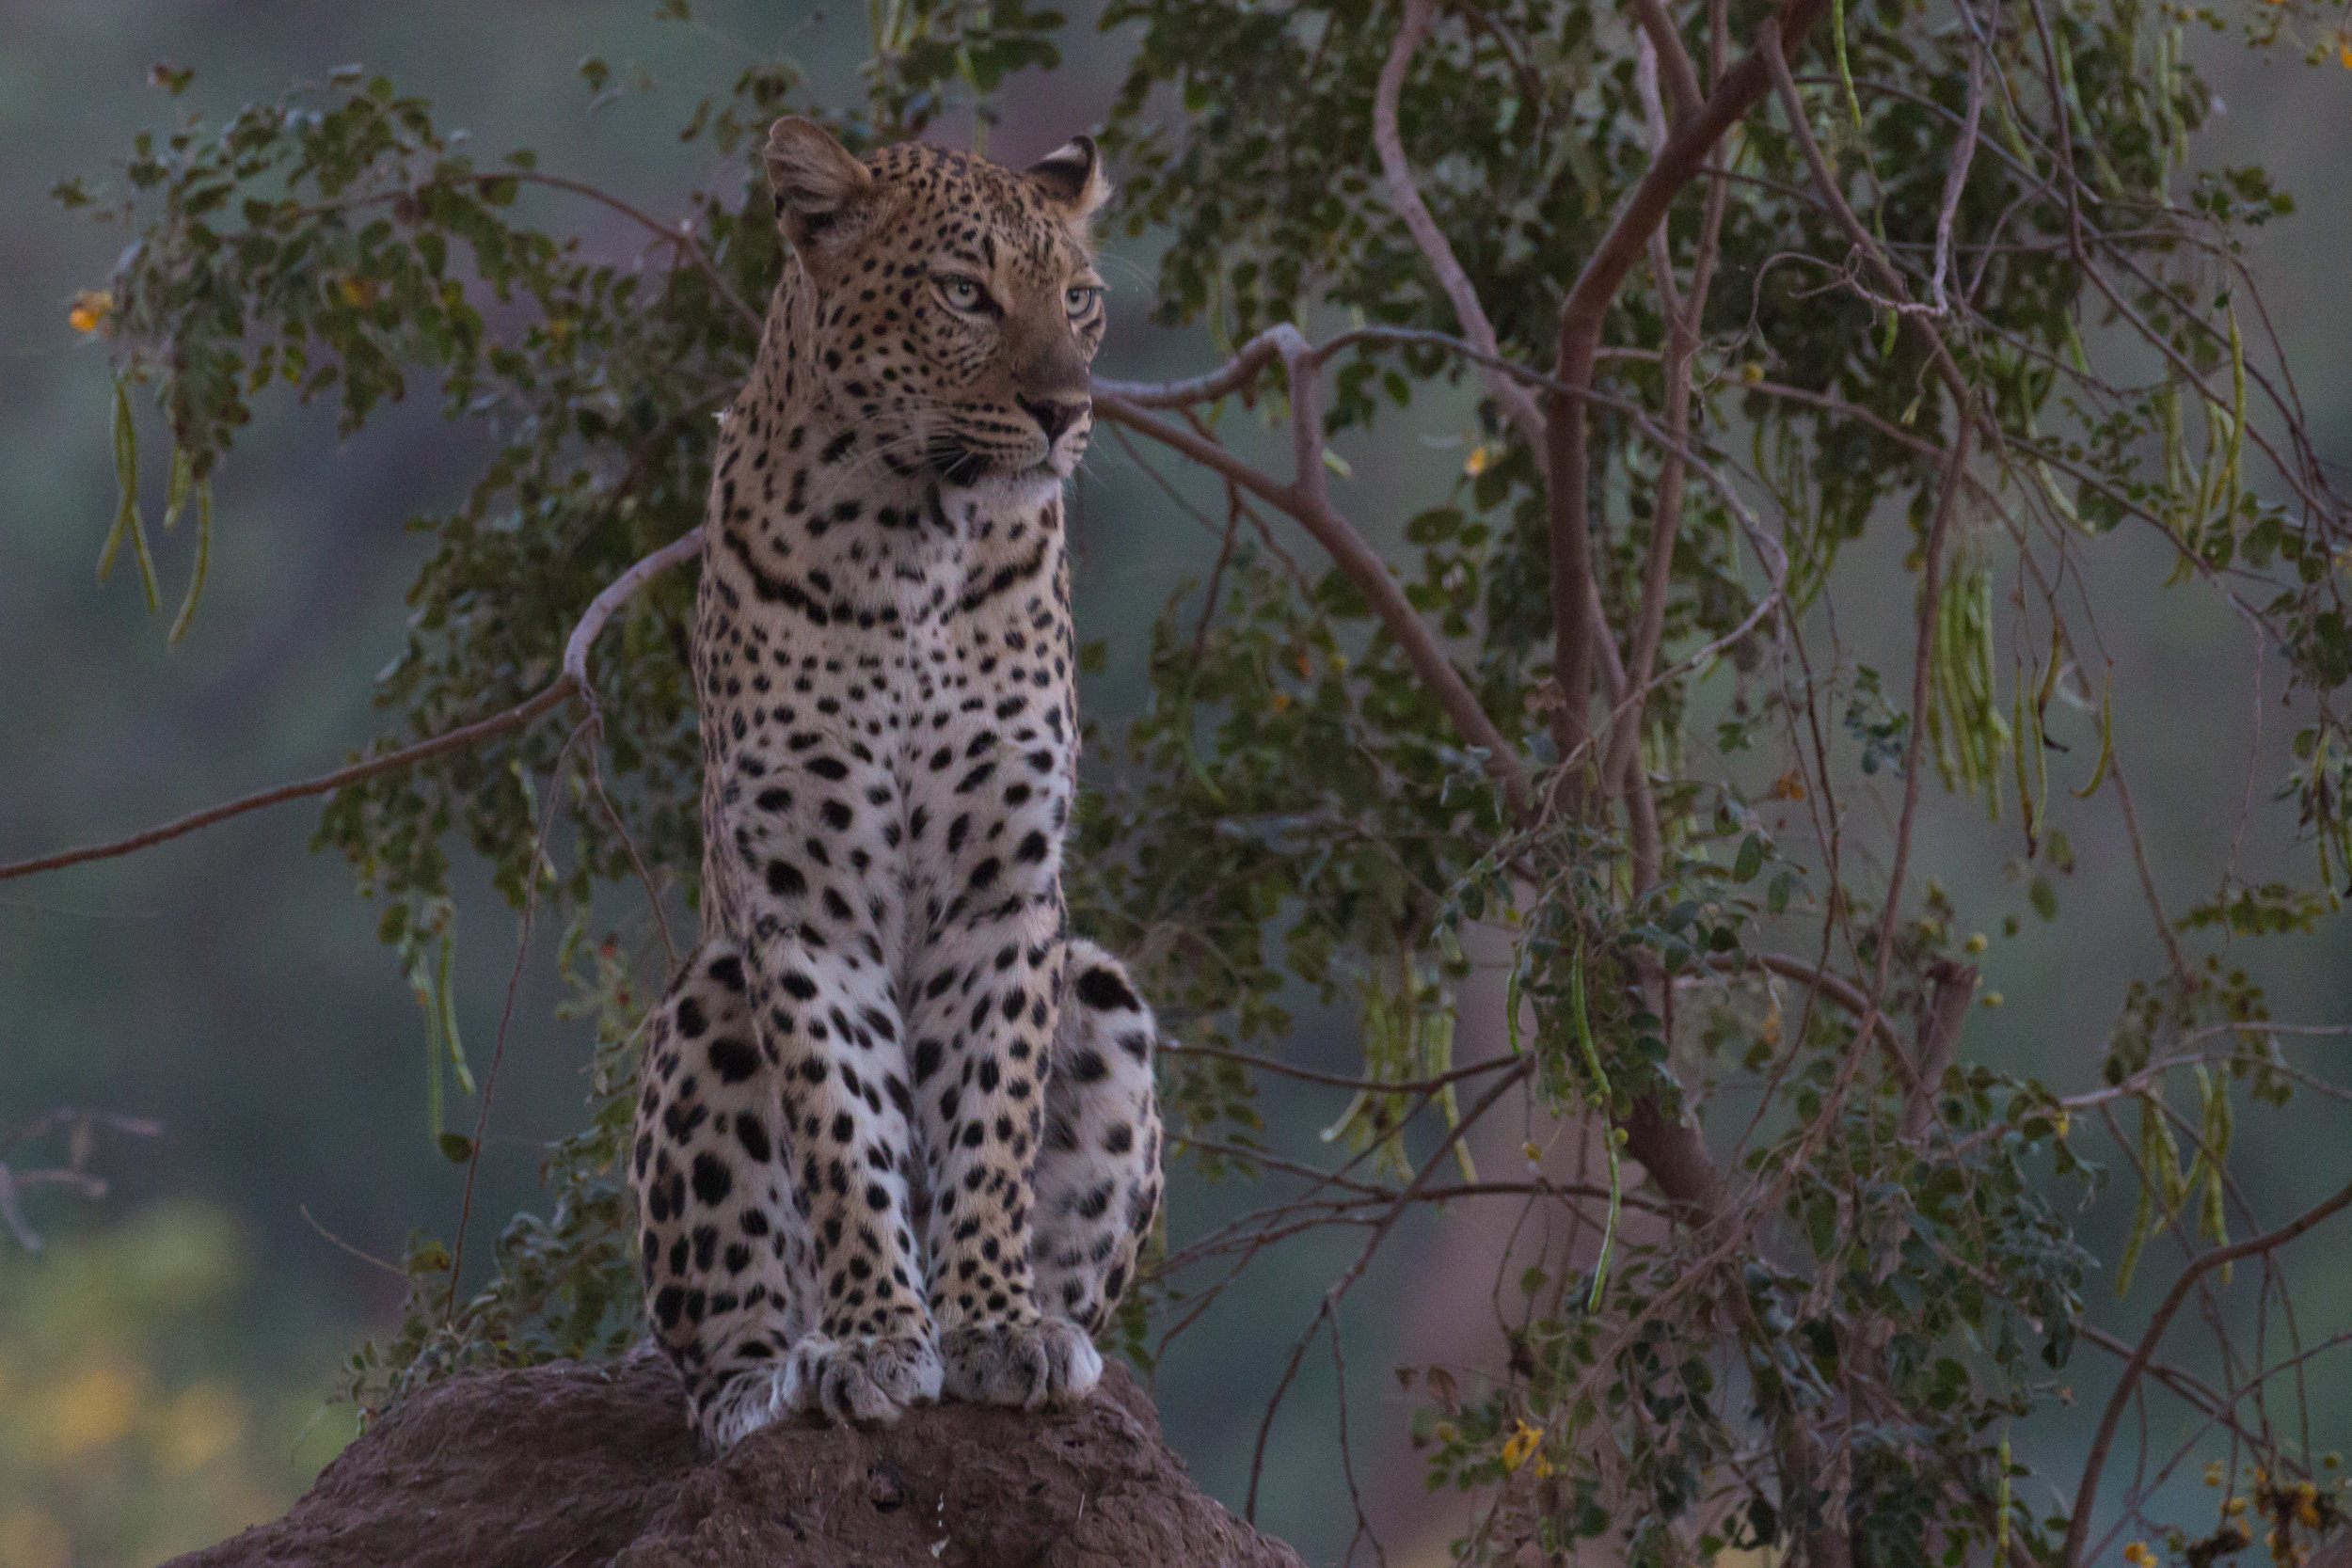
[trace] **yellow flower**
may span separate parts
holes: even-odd
[[[1764,368],[1760,363],[1747,362],[1740,367],[1740,377],[1743,384],[1753,386],[1760,384],[1764,379]]]
[[[1464,471],[1467,476],[1475,478],[1491,467],[1500,455],[1499,450],[1482,443],[1472,448],[1465,459]]]
[[[2154,1555],[2143,1542],[2133,1542],[2126,1546],[2123,1554],[2125,1560],[2136,1568],[2151,1568],[2155,1560]]]
[[[2352,42],[2340,40],[2338,43],[2338,54],[2340,62],[2346,70],[2352,70]]]
[[[2208,1464],[2203,1474],[2204,1484],[2210,1487],[2219,1487],[2223,1481],[2223,1463],[2217,1460]]]
[[[1523,1420],[1502,1447],[1502,1457],[1506,1471],[1517,1473],[1540,1444],[1542,1435],[1538,1430]]]
[[[2224,1507],[2224,1513],[2231,1517],[2242,1516],[2247,1511],[2248,1503],[2246,1497],[2231,1497]]]
[[[84,291],[76,294],[68,318],[69,324],[75,331],[85,334],[96,333],[104,326],[115,308],[115,300],[111,293],[101,291]]]

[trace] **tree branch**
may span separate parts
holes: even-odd
[[[1899,918],[1899,900],[1906,875],[1923,780],[1922,768],[1935,631],[1939,617],[1945,547],[1965,474],[1972,425],[1961,407],[1957,431],[1924,548],[1915,647],[1915,665],[1904,763],[1905,788],[1884,902],[1878,929],[1876,975],[1869,1004],[1873,1016],[1881,1007],[1894,953],[1894,931]]]
[[[516,705],[412,745],[368,758],[322,775],[254,793],[176,819],[115,841],[66,850],[0,865],[1,881],[128,854],[248,813],[286,801],[323,795],[378,775],[400,770],[521,729],[574,696],[594,697],[584,671],[589,648],[612,614],[650,578],[701,550],[702,530],[698,527],[635,563],[593,600],[566,641],[563,672],[555,681]]]
[[[674,246],[681,256],[690,257],[703,273],[723,303],[750,327],[755,339],[763,331],[764,318],[735,293],[693,233],[690,219],[672,225],[588,182],[535,170],[508,167],[497,170],[436,178],[368,194],[315,203],[299,209],[299,215],[314,215],[396,202],[421,190],[467,185],[483,186],[506,179],[574,194],[622,214]]]
[[[2079,1568],[2100,1479],[2116,1433],[2138,1380],[2148,1367],[2167,1327],[2198,1281],[2213,1270],[2244,1258],[2268,1253],[2294,1241],[2352,1203],[2352,1185],[2347,1185],[2330,1197],[2277,1229],[2205,1252],[2189,1264],[2162,1300],[2122,1371],[2104,1411],[2074,1500],[2061,1559],[2064,1568]]]
[[[1789,127],[1813,177],[1819,195],[1858,252],[1890,295],[1897,317],[1924,341],[1941,379],[1958,405],[1964,400],[1967,383],[1940,336],[1926,322],[1927,308],[1913,303],[1907,282],[1883,248],[1853,212],[1813,134],[1801,95],[1781,51],[1763,50],[1773,87]],[[1759,31],[1768,40],[1776,30],[1777,24],[1768,19]]]
[[[1601,773],[1605,793],[1625,791],[1640,763],[1640,738],[1646,696],[1661,637],[1685,479],[1682,456],[1673,449],[1688,442],[1692,364],[1710,286],[1724,204],[1724,182],[1711,180],[1688,293],[1677,296],[1665,225],[1652,231],[1647,251],[1668,335],[1661,356],[1667,442],[1652,489],[1651,528],[1640,604],[1627,668],[1628,697],[1617,705],[1628,712],[1614,719]],[[1691,65],[1666,19],[1660,0],[1644,0],[1642,13],[1649,32],[1635,74],[1655,145],[1662,152],[1671,134],[1657,91],[1661,55],[1689,78]],[[1658,880],[1662,854],[1654,811],[1630,811],[1637,890],[1645,890]],[[1686,85],[1692,96],[1688,107],[1677,107],[1677,120],[1687,119],[1697,103],[1694,78]],[[1709,156],[1709,167],[1720,174],[1722,159],[1719,149]],[[1662,30],[1673,54],[1656,46],[1655,34]]]
[[[764,329],[764,316],[740,298],[719,271],[705,247],[694,238],[691,220],[680,220],[675,226],[665,224],[630,203],[586,182],[533,170],[506,168],[485,179],[512,179],[574,194],[605,206],[631,219],[668,241],[682,253],[691,257],[708,280],[721,300],[758,337]]]
[[[1700,110],[1677,128],[1617,214],[1564,300],[1560,312],[1554,376],[1563,385],[1545,403],[1552,555],[1551,606],[1555,624],[1555,677],[1564,698],[1554,735],[1564,756],[1577,749],[1588,735],[1592,642],[1598,619],[1597,585],[1592,571],[1586,494],[1589,462],[1582,393],[1589,388],[1607,309],[1677,197],[1699,173],[1721,137],[1770,90],[1774,67],[1786,74],[1782,48],[1794,46],[1826,10],[1826,0],[1788,0],[1778,21],[1767,21],[1749,55],[1724,73]]]
[[[1499,356],[1498,340],[1473,286],[1419,192],[1403,148],[1398,126],[1399,100],[1412,58],[1426,36],[1436,11],[1435,0],[1406,0],[1404,20],[1376,86],[1373,112],[1374,136],[1391,202],[1436,275],[1470,344],[1483,356]],[[1486,390],[1530,444],[1540,451],[1544,446],[1544,419],[1534,399],[1524,388],[1489,371],[1481,377]]]
[[[1529,803],[1527,779],[1515,752],[1405,596],[1385,561],[1320,497],[1320,440],[1311,443],[1312,466],[1301,457],[1301,482],[1311,472],[1316,483],[1282,484],[1200,436],[1153,417],[1104,384],[1096,384],[1094,404],[1099,414],[1176,451],[1295,518],[1324,548],[1366,598],[1467,745],[1485,752],[1485,768],[1499,782],[1513,816],[1523,816]],[[1312,356],[1285,355],[1284,358],[1303,372]],[[1298,406],[1297,376],[1294,375],[1294,410]],[[1296,337],[1295,328],[1276,328]]]
[[[1950,309],[1944,286],[1952,253],[1953,234],[1959,206],[1978,142],[1984,97],[1983,49],[1972,31],[1969,56],[1968,97],[1960,140],[1946,182],[1936,227],[1933,270],[1930,284],[1931,308],[1939,315]]]
[[[1654,49],[1672,110],[1672,124],[1678,128],[1699,114],[1705,102],[1692,60],[1661,0],[1634,0],[1634,15]]]
[[[1955,1051],[1970,1006],[1974,1004],[1979,977],[1978,967],[1942,959],[1930,967],[1930,1005],[1921,1027],[1916,1061],[1905,1103],[1901,1126],[1905,1139],[1915,1139],[1925,1132],[1933,1114],[1936,1091]]]
[[[1376,1222],[1357,1259],[1327,1291],[1318,1308],[1295,1345],[1263,1418],[1254,1448],[1244,1517],[1253,1521],[1263,1465],[1273,1420],[1320,1323],[1334,1316],[1340,1302],[1364,1272],[1391,1230],[1430,1185],[1429,1180],[1454,1148],[1512,1085],[1520,1081],[1534,1066],[1533,1056],[1514,1061],[1509,1071],[1487,1088],[1425,1159],[1419,1172],[1397,1196],[1391,1209]]]

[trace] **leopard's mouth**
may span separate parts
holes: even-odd
[[[956,436],[943,433],[932,437],[927,445],[926,458],[934,474],[946,484],[960,487],[967,487],[989,476],[995,467],[992,459]]]
[[[1057,451],[1050,446],[1035,462],[1016,464],[977,448],[958,436],[943,434],[932,436],[926,448],[926,461],[932,473],[946,485],[966,489],[992,479],[1019,483],[1065,480],[1075,464],[1074,453],[1067,467],[1057,462]]]

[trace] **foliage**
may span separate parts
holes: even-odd
[[[1179,1039],[1163,1084],[1171,1128],[1209,1172],[1271,1180],[1248,1058],[1278,1060],[1302,996],[1351,1008],[1366,1046],[1358,1101],[1332,1131],[1370,1170],[1330,1216],[1374,1224],[1366,1256],[1424,1188],[1503,1093],[1607,1139],[1607,1254],[1546,1255],[1522,1274],[1510,1359],[1472,1390],[1424,1381],[1431,1482],[1481,1489],[1470,1560],[1603,1538],[1643,1565],[1790,1543],[1809,1560],[1908,1564],[2000,1549],[2074,1568],[2090,1515],[2037,1513],[2007,1434],[2065,1397],[2093,1267],[2066,1213],[2108,1176],[2077,1147],[2077,1121],[2136,1107],[2141,1134],[2117,1146],[2142,1195],[2121,1279],[2153,1238],[2259,1229],[2226,1182],[2235,1095],[2278,1104],[2302,1077],[2229,943],[2335,921],[2347,863],[2345,512],[2312,456],[2283,359],[2239,260],[2245,234],[2291,210],[2258,168],[2182,175],[2212,98],[2185,59],[2185,28],[2226,16],[2117,0],[1937,11],[1857,0],[1795,53],[1803,123],[1750,107],[1668,206],[1649,283],[1612,289],[1592,398],[1568,398],[1562,308],[1691,108],[1669,110],[1677,62],[1718,94],[1770,12],[1747,0],[1639,18],[1550,0],[1455,8],[1400,57],[1398,8],[1361,1],[1110,0],[1129,62],[1103,139],[1126,173],[1119,222],[1160,246],[1153,318],[1234,350],[1270,327],[1354,324],[1318,419],[1297,359],[1200,414],[1195,431],[1306,413],[1301,448],[1416,422],[1471,421],[1446,502],[1400,520],[1404,594],[1513,754],[1470,744],[1407,633],[1345,560],[1295,550],[1275,513],[1309,520],[1308,483],[1229,485],[1216,568],[1152,627],[1148,705],[1120,743],[1121,785],[1086,800],[1072,860],[1079,924],[1131,954]],[[778,111],[822,112],[781,60],[751,68],[689,120],[716,161],[675,228],[512,154],[482,164],[421,103],[363,73],[135,145],[118,192],[60,186],[135,238],[87,329],[112,335],[125,388],[151,386],[175,449],[173,510],[211,477],[265,389],[335,400],[353,432],[421,376],[500,443],[411,588],[412,631],[379,696],[417,737],[514,706],[556,678],[564,636],[605,584],[698,521],[716,413],[743,376],[781,254],[748,151]],[[593,667],[595,727],[537,724],[346,787],[318,834],[351,861],[426,1009],[430,1060],[465,1060],[436,1000],[453,927],[447,844],[461,837],[512,904],[567,926],[564,960],[600,1038],[589,1128],[549,1151],[554,1213],[506,1227],[486,1286],[460,1306],[451,1248],[420,1236],[403,1332],[354,1358],[351,1387],[372,1402],[457,1367],[616,1352],[637,1323],[621,1180],[644,958],[583,936],[599,883],[691,895],[699,856],[682,575],[631,599]],[[2018,827],[2017,883],[2046,921],[2089,813],[2129,810],[2096,619],[2125,532],[2172,551],[2170,593],[2217,593],[2258,625],[2293,676],[2294,764],[2278,786],[2314,877],[2222,885],[2162,932],[2169,962],[2130,992],[2101,1085],[2070,1094],[1958,1053],[1983,947],[1911,850],[1926,774]],[[1062,17],[1009,0],[876,3],[865,100],[829,114],[852,146],[919,132],[1057,55]],[[1612,653],[1640,689],[1564,690],[1556,640],[1565,517],[1582,517]],[[2235,1425],[2278,1357],[2262,1345],[2222,1396],[2164,1384],[2280,1476],[2320,1474],[2282,1424]],[[1506,955],[1512,1055],[1457,1070],[1450,1011],[1479,954]],[[1909,691],[1838,642],[1833,614],[1857,598],[1900,599],[1920,627]],[[591,259],[558,198],[614,206],[650,236],[635,267]],[[1398,146],[1475,307],[1446,276],[1378,153],[1387,72]],[[1580,494],[1529,429],[1534,386],[1590,436]],[[1881,784],[1900,799],[1879,843],[1848,839],[1851,798]],[[2336,1516],[2279,1492],[2285,1562]],[[1850,546],[1899,528],[1907,582],[1888,583]],[[2323,25],[2293,4],[2254,8],[2257,43]],[[1255,1242],[1178,1247],[1154,1286],[1184,1291],[1188,1267]],[[1534,1154],[1526,1202],[1590,1202]],[[1479,314],[1506,370],[1459,350]],[[145,542],[130,483],[113,549]],[[1538,780],[1523,810],[1502,781],[1513,761]],[[1648,1195],[1627,1193],[1617,1148],[1647,1167]]]

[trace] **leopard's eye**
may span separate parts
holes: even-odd
[[[959,310],[970,311],[979,309],[986,297],[983,289],[976,282],[966,277],[948,277],[941,280],[940,286],[943,295],[950,306]]]
[[[1068,315],[1073,320],[1083,317],[1090,308],[1102,291],[1098,288],[1089,286],[1073,286],[1065,292],[1065,303]]]

